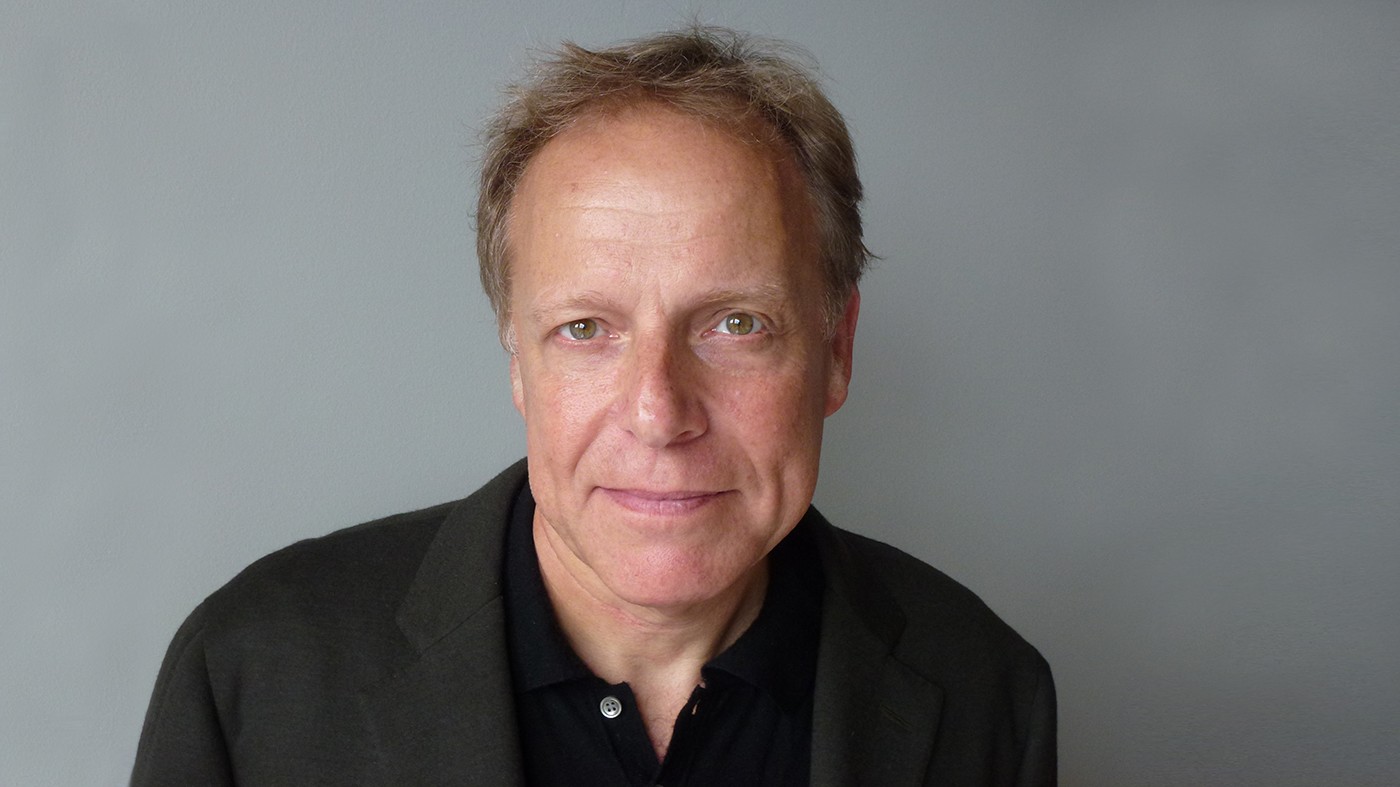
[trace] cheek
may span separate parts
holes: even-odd
[[[798,369],[782,375],[758,375],[740,380],[732,380],[722,387],[723,392],[717,399],[726,419],[751,451],[771,454],[775,460],[809,450],[809,446],[819,443],[825,395],[824,379],[819,387],[813,375],[804,370]]]
[[[597,374],[575,370],[545,373],[536,365],[531,365],[524,379],[522,402],[531,454],[542,448],[541,456],[551,460],[572,456],[586,449],[590,435],[595,434],[611,403],[615,389],[611,381]]]

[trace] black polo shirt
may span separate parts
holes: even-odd
[[[658,762],[628,684],[610,684],[592,674],[570,647],[554,616],[539,569],[532,536],[534,501],[526,486],[514,502],[506,548],[505,594],[510,656],[526,776],[529,785],[805,785],[809,782],[813,693],[823,584],[819,559],[809,536],[801,525],[770,553],[769,586],[759,616],[738,640],[702,668],[703,685],[697,687],[677,718],[665,762]]]

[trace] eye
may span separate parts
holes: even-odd
[[[589,318],[573,321],[559,327],[556,331],[560,336],[573,341],[583,341],[591,339],[599,334],[599,326],[596,320]]]
[[[727,315],[715,328],[716,332],[732,335],[749,335],[761,330],[764,326],[759,318],[747,313],[738,312]]]

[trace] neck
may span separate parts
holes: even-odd
[[[730,586],[702,601],[659,608],[630,603],[614,594],[567,549],[537,513],[534,524],[534,542],[544,584],[560,626],[573,649],[594,674],[610,683],[629,683],[659,759],[664,759],[674,721],[701,680],[701,667],[735,641],[756,619],[766,593],[768,576],[766,559]]]

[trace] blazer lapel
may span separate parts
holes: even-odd
[[[459,505],[443,523],[396,615],[401,631],[418,652],[418,659],[388,680],[367,690],[363,699],[385,784],[523,784],[523,777],[506,640],[501,576],[504,534],[510,505],[525,477],[523,461],[510,468]]]
[[[862,565],[842,541],[843,535],[811,509],[808,516],[816,529],[827,581],[814,701],[811,785],[815,787],[862,784],[914,785],[923,783],[931,757],[942,704],[942,690],[897,660],[893,652],[904,625],[904,616],[873,571]]]

